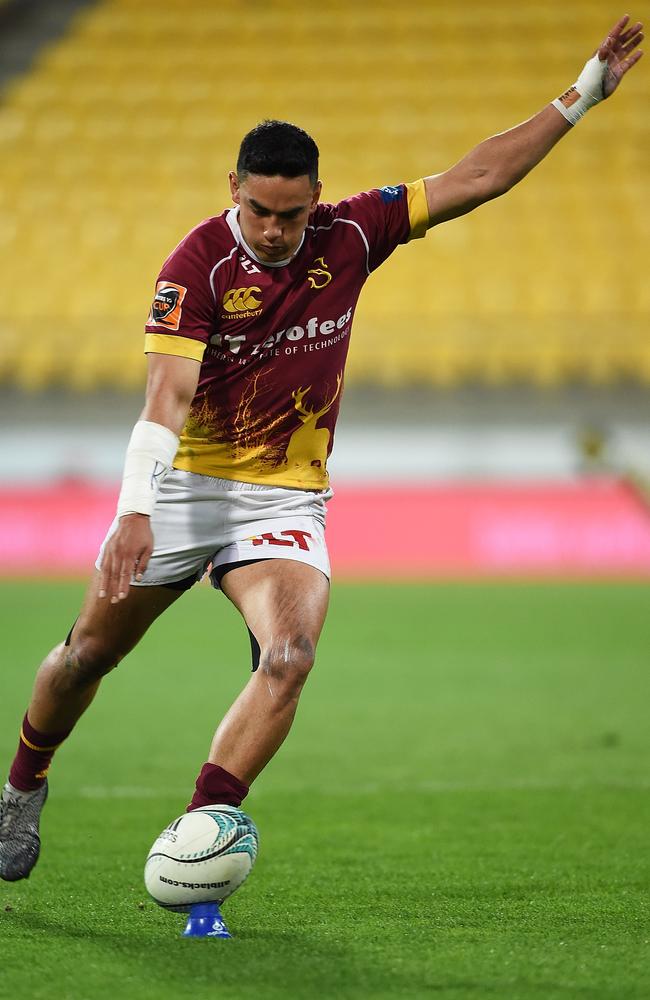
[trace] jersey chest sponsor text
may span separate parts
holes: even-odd
[[[304,325],[290,325],[260,338],[259,332],[255,330],[245,333],[234,333],[216,332],[210,337],[209,346],[218,352],[228,352],[233,356],[246,355],[251,357],[264,355],[270,352],[279,353],[283,341],[288,345],[295,345],[302,340],[305,351],[330,347],[348,335],[349,331],[353,307],[351,306],[336,319],[321,319],[316,316],[310,317]],[[286,353],[294,353],[292,349]]]

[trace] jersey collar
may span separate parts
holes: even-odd
[[[292,262],[301,250],[305,237],[304,231],[300,243],[294,252],[289,258],[279,261],[270,262],[261,260],[249,246],[243,237],[239,223],[239,207],[235,206],[227,212],[226,220],[238,244],[240,244],[248,256],[252,258],[255,262],[265,267],[274,268],[283,267]]]

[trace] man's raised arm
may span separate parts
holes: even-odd
[[[643,55],[637,47],[643,39],[642,25],[639,21],[629,28],[630,17],[626,14],[612,29],[595,54],[586,64],[576,83],[558,99],[527,121],[480,143],[455,165],[443,173],[424,178],[431,227],[465,214],[482,204],[503,194],[517,183],[548,154],[553,147],[571,128],[589,108],[612,94],[625,74]]]

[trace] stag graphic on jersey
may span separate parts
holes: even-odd
[[[287,448],[285,462],[289,470],[309,481],[310,477],[315,484],[320,483],[322,477],[316,473],[325,467],[331,434],[327,427],[317,428],[317,421],[331,409],[339,394],[342,382],[342,371],[337,377],[336,389],[332,397],[318,410],[306,407],[304,401],[312,386],[305,388],[300,387],[292,392],[295,408],[303,425],[291,434]]]

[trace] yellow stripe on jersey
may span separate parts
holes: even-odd
[[[429,214],[424,179],[419,180],[406,184],[410,225],[411,225],[410,239],[422,238],[426,233],[429,227]]]
[[[185,337],[166,334],[146,333],[144,353],[157,353],[189,358],[201,362],[204,354],[206,345],[198,341]]]

